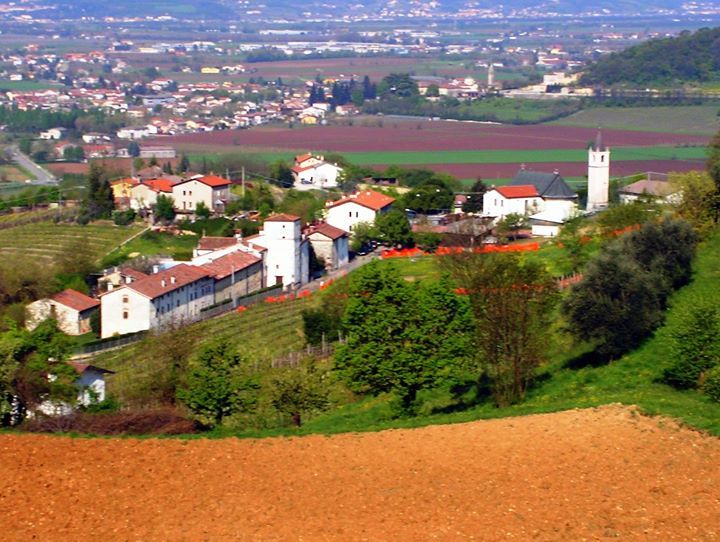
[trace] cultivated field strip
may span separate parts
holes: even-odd
[[[238,314],[232,313],[188,326],[185,331],[198,339],[195,350],[211,342],[227,340],[232,344],[252,363],[261,365],[270,362],[275,358],[303,348],[305,343],[302,331],[302,310],[311,306],[313,301],[310,297],[281,303],[270,303],[262,302],[250,307],[247,311]],[[113,370],[122,371],[124,366],[140,362],[147,347],[142,340],[125,348],[100,354],[95,358],[95,362]]]
[[[141,226],[119,227],[109,222],[101,222],[85,226],[74,224],[55,224],[51,222],[41,222],[0,230],[0,254],[5,255],[23,254],[49,260],[55,259],[65,251],[82,249],[87,251],[91,257],[99,259],[132,235],[140,231]]]

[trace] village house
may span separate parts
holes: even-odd
[[[67,133],[67,129],[62,127],[58,127],[56,128],[52,128],[42,132],[39,134],[39,138],[43,140],[59,140],[65,137],[66,133]]]
[[[198,319],[202,309],[214,304],[214,280],[206,269],[185,264],[179,264],[165,270],[111,290],[101,296],[101,334],[103,338],[170,326],[187,324]]]
[[[148,277],[149,275],[136,269],[127,266],[125,267],[116,267],[110,268],[104,271],[103,276],[98,279],[98,285],[101,292],[109,291],[126,284]]]
[[[208,272],[214,281],[214,303],[217,304],[227,300],[234,300],[252,293],[263,288],[265,280],[263,259],[251,253],[240,251],[236,251],[221,256],[215,259],[211,259],[200,267]]]
[[[388,211],[396,199],[381,193],[370,190],[365,190],[345,197],[337,201],[328,203],[326,222],[330,225],[350,233],[360,223],[374,224],[377,216]]]
[[[172,188],[172,196],[174,200],[175,209],[179,213],[189,214],[193,215],[197,209],[198,203],[203,202],[210,211],[223,213],[225,205],[229,198],[231,182],[215,175],[206,175],[198,178],[192,178],[175,184]]]
[[[105,375],[114,374],[114,372],[88,363],[72,361],[65,362],[72,367],[78,375],[78,379],[73,383],[78,389],[78,396],[75,404],[71,404],[47,400],[41,402],[34,410],[47,416],[63,416],[71,414],[75,408],[80,406],[86,407],[103,402],[106,398],[106,388]],[[47,378],[51,381],[55,376],[48,373]]]
[[[652,200],[660,203],[665,202],[673,203],[680,199],[676,191],[667,179],[667,175],[655,173],[648,173],[646,178],[632,183],[618,190],[619,198],[621,204],[629,204],[644,198]]]
[[[527,216],[535,213],[541,210],[542,199],[534,185],[529,184],[523,185],[493,187],[483,195],[483,215],[493,217],[498,221],[503,219],[510,214],[517,214]]]
[[[153,179],[141,182],[132,186],[130,190],[130,207],[135,210],[148,209],[155,205],[159,195],[163,195],[167,197],[172,197],[173,193],[173,184],[171,180],[162,178],[164,179]]]
[[[295,157],[295,162],[292,171],[294,179],[294,188],[304,190],[317,188],[322,189],[338,187],[338,178],[342,172],[342,168],[325,161],[323,156],[315,156],[310,154],[300,155]]]
[[[306,232],[306,235],[317,257],[323,259],[327,270],[335,270],[347,265],[349,261],[349,236],[347,232],[326,223],[321,223],[316,225],[310,226]]]
[[[100,302],[73,289],[67,289],[48,298],[38,300],[26,306],[26,326],[29,330],[33,330],[43,321],[49,318],[56,319],[59,330],[68,335],[82,335],[91,331],[91,319],[100,306]]]
[[[132,188],[139,184],[139,180],[131,177],[114,180],[110,182],[116,209],[124,210],[130,208],[132,196]]]

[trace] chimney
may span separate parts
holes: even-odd
[[[173,274],[170,278],[171,280],[171,284],[175,284],[176,282],[176,278]]]
[[[161,279],[161,286],[162,288],[166,287],[166,283],[165,279]]]
[[[155,264],[152,267],[152,274],[157,274],[159,271],[159,265]]]

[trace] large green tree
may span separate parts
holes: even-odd
[[[448,257],[447,263],[457,281],[467,292],[475,319],[475,336],[479,357],[479,363],[491,384],[495,401],[500,406],[505,406],[522,400],[539,366],[544,361],[550,335],[553,310],[558,298],[557,287],[554,280],[541,262],[524,259],[515,254],[494,254],[484,255],[465,253]]]
[[[271,378],[270,385],[271,400],[273,407],[281,413],[291,418],[293,425],[301,427],[303,417],[313,412],[325,410],[329,405],[329,389],[327,383],[329,376],[326,370],[322,368],[313,360],[307,360],[297,367],[290,367],[276,370]]]
[[[339,347],[336,356],[336,367],[349,386],[356,391],[371,393],[393,392],[398,395],[402,412],[412,412],[416,406],[417,395],[420,390],[435,386],[470,356],[468,342],[462,338],[471,331],[470,317],[466,301],[453,293],[447,281],[433,285],[417,287],[405,281],[394,267],[378,262],[372,262],[356,272],[351,280],[347,305],[343,320],[347,341]]]
[[[404,212],[398,209],[393,209],[385,213],[379,215],[376,219],[374,229],[374,236],[380,241],[391,246],[401,246],[405,247],[412,246],[414,240],[408,219]]]
[[[208,426],[219,426],[226,417],[239,412],[246,412],[254,406],[257,400],[257,391],[259,387],[255,377],[247,371],[244,360],[226,341],[214,345],[206,346],[191,363],[184,385],[177,390],[178,398],[191,410],[198,421]]]

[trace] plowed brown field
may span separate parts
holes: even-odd
[[[378,433],[244,440],[75,439],[49,436],[0,435],[0,534],[3,541],[69,541],[338,540],[408,541],[429,540],[602,540],[703,541],[720,539],[720,440],[682,428],[667,420],[644,418],[627,407],[611,406],[598,409]]]

